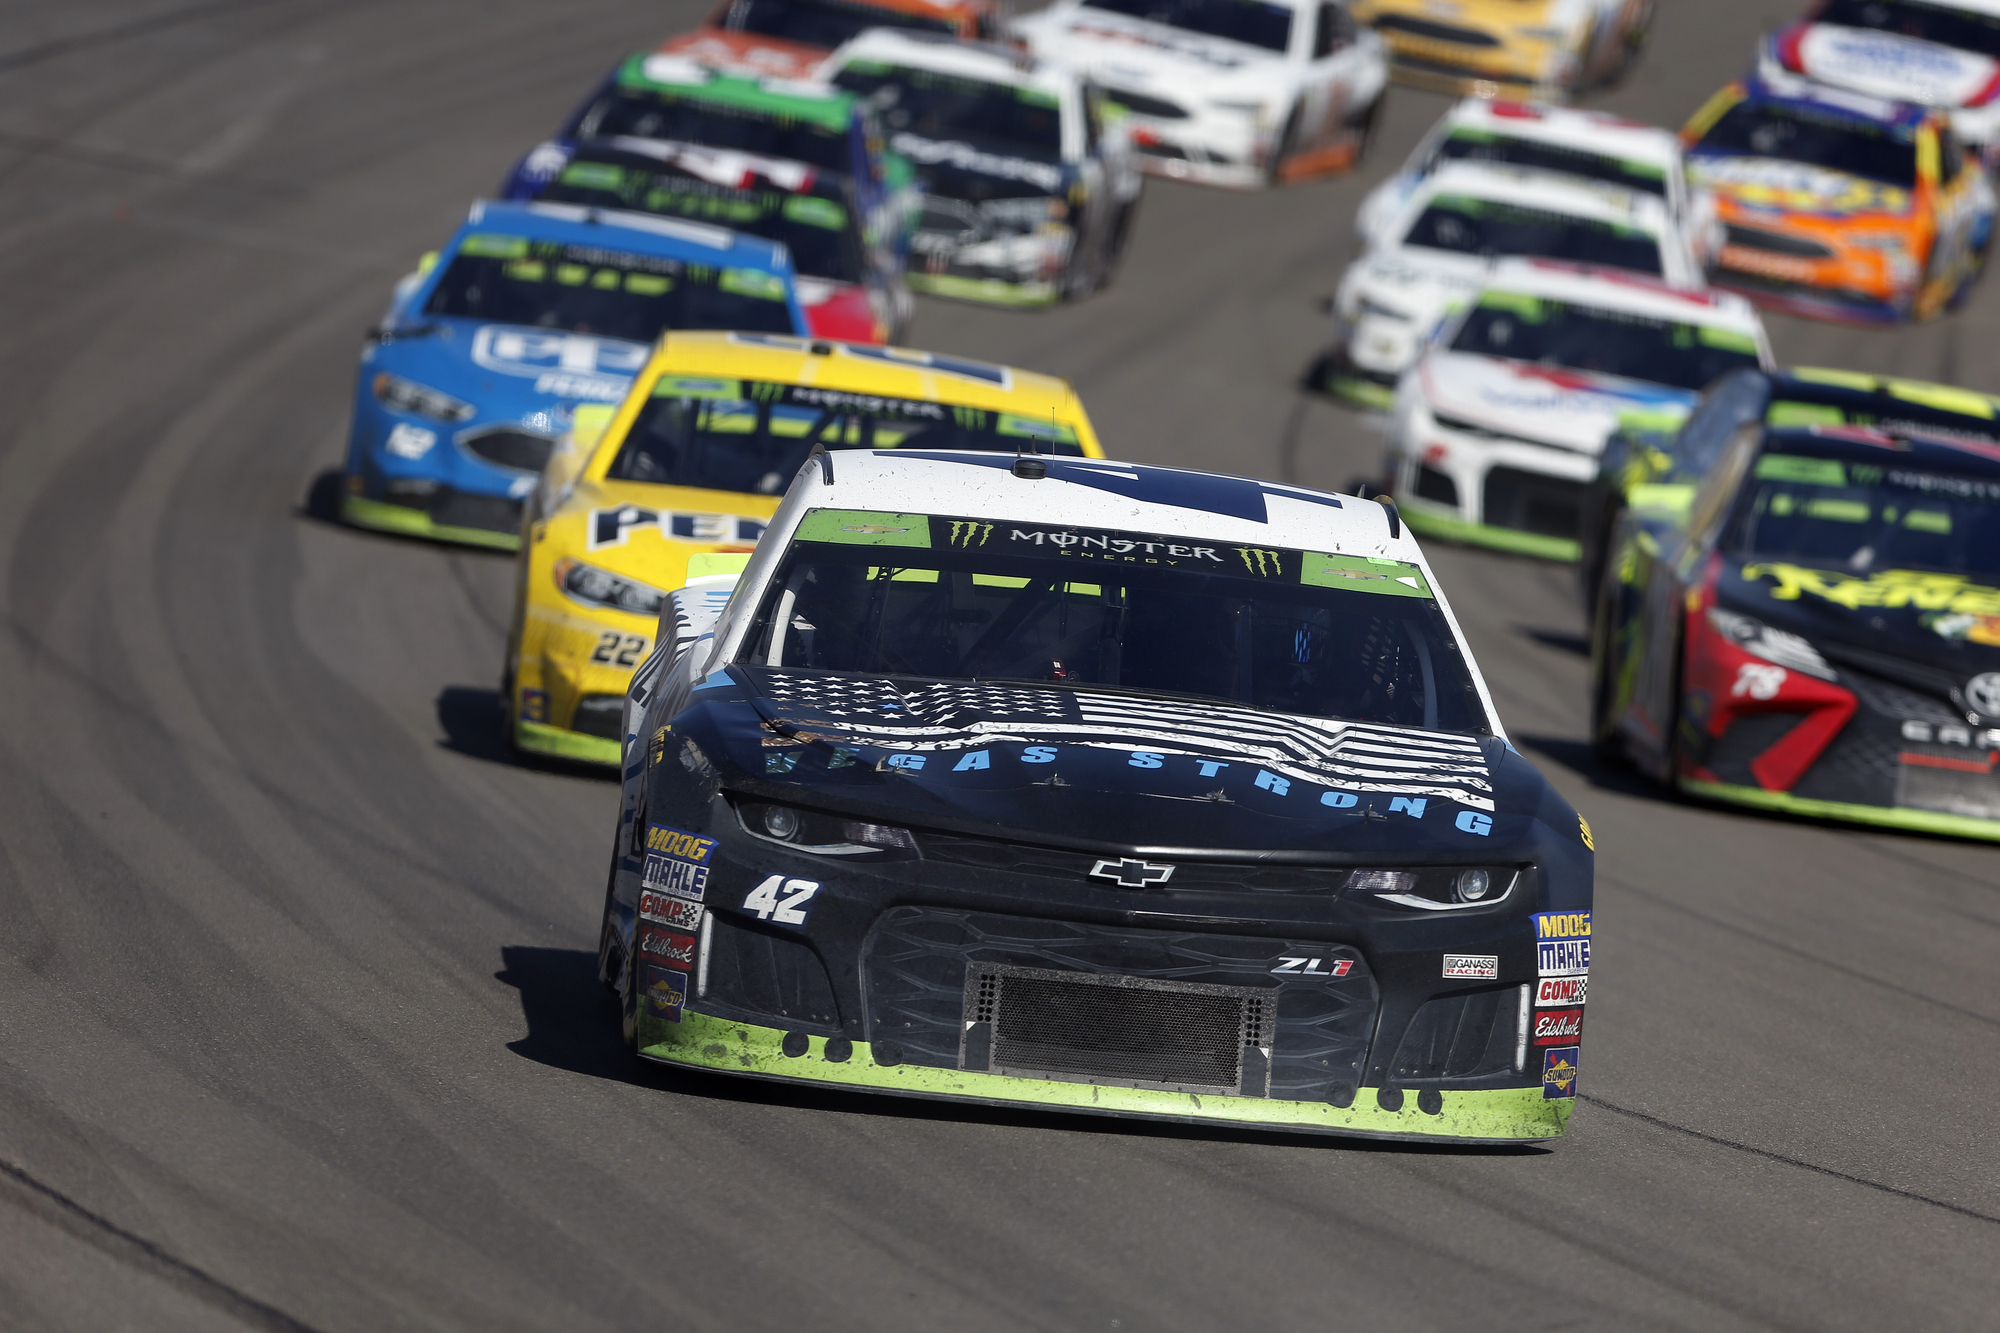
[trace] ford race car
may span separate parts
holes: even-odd
[[[916,214],[909,163],[886,148],[873,110],[850,93],[819,83],[750,77],[715,71],[684,56],[641,53],[629,57],[575,112],[557,136],[533,148],[512,168],[500,192],[510,198],[532,197],[562,172],[580,142],[594,139],[657,140],[798,163],[843,177],[852,189],[866,246],[892,250],[899,265],[906,261]],[[836,293],[830,286],[811,293],[831,300]]]
[[[1581,493],[1597,472],[1597,457],[1613,429],[1638,417],[1656,428],[1678,423],[1708,384],[1736,368],[1772,365],[1767,339],[1754,310],[1740,297],[1706,291],[1680,291],[1654,281],[1545,261],[1508,260],[1497,264],[1485,286],[1400,383],[1388,434],[1389,486],[1411,527],[1420,533],[1560,560],[1577,559]]]
[[[578,408],[622,399],[654,339],[667,328],[732,328],[787,333],[805,331],[784,247],[719,228],[638,214],[565,205],[481,202],[445,247],[397,286],[390,308],[361,351],[340,514],[348,523],[403,534],[508,549],[518,546],[522,503]]]
[[[686,582],[689,559],[751,550],[808,451],[926,447],[1101,456],[1090,422],[1067,383],[1030,372],[905,349],[730,332],[672,335],[657,347],[623,406],[580,413],[531,500],[530,543],[520,554],[504,684],[511,742],[522,750],[585,762],[618,763],[622,701],[633,669],[649,650],[665,592]]]
[[[772,0],[724,0],[708,22],[661,45],[661,52],[689,57],[704,64],[745,73],[800,79],[815,77],[829,52],[868,30],[889,29],[971,41],[1002,38],[1001,10],[990,0]]]
[[[1758,49],[1758,70],[1769,79],[1787,72],[1874,96],[1945,109],[1958,136],[1983,157],[1989,169],[2000,165],[2000,4],[1992,0],[1958,0],[1954,3],[1925,3],[1921,0],[1816,0],[1804,18],[1763,39]]]
[[[1452,106],[1423,138],[1400,171],[1370,191],[1357,212],[1357,230],[1365,244],[1394,219],[1416,187],[1438,167],[1454,161],[1475,161],[1576,177],[1658,196],[1699,259],[1705,261],[1721,243],[1713,195],[1688,183],[1680,142],[1672,132],[1600,112],[1550,105],[1467,98]]]
[[[1636,56],[1651,17],[1652,0],[1355,0],[1354,15],[1386,38],[1397,81],[1419,87],[1483,97],[1512,96],[1559,102],[1586,88],[1616,79]]]
[[[802,468],[729,596],[718,577],[676,596],[656,654],[634,678],[621,802],[600,938],[601,976],[622,995],[625,1035],[642,1058],[744,1076],[926,1097],[1168,1120],[1462,1142],[1517,1142],[1561,1135],[1574,1105],[1589,969],[1592,856],[1588,826],[1510,746],[1423,555],[1388,506],[1251,480],[1079,459],[897,451],[819,454]]]
[[[1387,410],[1394,403],[1394,383],[1415,361],[1441,321],[1477,292],[1496,256],[1549,257],[1662,280],[1671,287],[1699,288],[1699,268],[1689,244],[1655,195],[1532,171],[1461,161],[1439,166],[1411,192],[1343,276],[1333,303],[1333,344],[1328,362],[1327,389],[1363,405]]]
[[[878,106],[893,149],[914,164],[923,206],[912,248],[910,285],[928,293],[1013,305],[1040,304],[1087,294],[1108,280],[1119,259],[1143,186],[1122,124],[1105,116],[1098,91],[1065,67],[1020,58],[1017,52],[880,29],[853,40],[828,59],[824,72],[830,82],[869,97]]]
[[[1950,389],[1825,372],[1771,376],[1749,371],[1722,382],[1682,430],[1674,462],[1694,494],[1684,506],[1636,502],[1616,526],[1599,593],[1592,657],[1593,738],[1603,752],[1628,756],[1647,774],[1695,795],[1789,813],[1992,839],[2000,834],[2000,400]]]
[[[841,174],[801,163],[654,139],[617,137],[585,141],[556,175],[535,190],[534,198],[618,208],[709,222],[785,244],[798,274],[799,295],[812,335],[877,343],[900,340],[914,308],[891,237],[865,235],[852,182]]]
[[[1344,6],[1325,0],[1057,0],[1051,6],[1015,21],[1014,29],[1042,59],[1072,64],[1104,88],[1107,96],[1129,114],[1130,134],[1143,168],[1157,174],[1239,189],[1306,179],[1353,167],[1370,139],[1388,77],[1381,39],[1356,27]]]
[[[1981,270],[1994,228],[1995,192],[1976,161],[1964,152],[1943,113],[1820,86],[1787,74],[1782,80],[1730,84],[1709,101],[1683,129],[1691,176],[1718,196],[1726,241],[1710,267],[1710,281],[1745,293],[1770,307],[1813,317],[1859,322],[1930,318],[1963,297]]]

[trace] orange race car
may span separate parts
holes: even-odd
[[[683,55],[710,66],[788,78],[807,78],[834,48],[869,28],[886,27],[943,34],[969,40],[1002,40],[1004,19],[996,0],[725,0],[706,23],[661,45],[661,52]]]
[[[1740,291],[1767,307],[1835,321],[1877,323],[1930,318],[1962,298],[1982,268],[1994,224],[1995,190],[1940,111],[1834,89],[1788,75],[1729,84],[1700,109],[1681,131],[1691,178],[1715,193],[1726,240],[1710,266],[1711,283]]]

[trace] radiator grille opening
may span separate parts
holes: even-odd
[[[997,965],[974,965],[967,971],[961,1067],[1008,1075],[1213,1094],[1268,1095],[1270,1050],[1275,1026],[1275,995],[1242,988],[1170,982],[1116,975],[1059,972]]]

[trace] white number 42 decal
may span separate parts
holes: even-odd
[[[815,881],[771,875],[754,888],[743,901],[742,908],[755,914],[761,919],[791,926],[802,926],[807,923],[810,903],[822,886]]]

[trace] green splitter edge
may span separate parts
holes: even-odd
[[[1408,1092],[1397,1112],[1381,1108],[1374,1089],[1363,1088],[1347,1109],[1324,1102],[1212,1096],[1026,1078],[923,1066],[877,1064],[870,1043],[851,1042],[851,1054],[841,1062],[828,1058],[825,1037],[810,1037],[806,1053],[796,1058],[783,1054],[784,1031],[687,1012],[675,1023],[642,1012],[639,1017],[639,1055],[650,1060],[793,1083],[848,1086],[901,1095],[1191,1123],[1230,1124],[1289,1131],[1469,1143],[1515,1143],[1553,1139],[1563,1135],[1573,1107],[1573,1099],[1545,1099],[1541,1087],[1443,1092],[1440,1113],[1427,1115]]]
[[[340,514],[343,521],[354,526],[403,535],[509,551],[519,550],[520,534],[436,523],[427,511],[348,495],[342,499]]]
[[[1404,522],[1419,535],[1462,544],[1479,546],[1561,562],[1574,563],[1580,559],[1581,546],[1578,540],[1551,537],[1441,516],[1399,500],[1399,508]]]
[[[1682,778],[1676,785],[1688,794],[1714,800],[1803,817],[1865,824],[1897,829],[2000,842],[2000,821],[1936,812],[1811,799],[1744,786]]]

